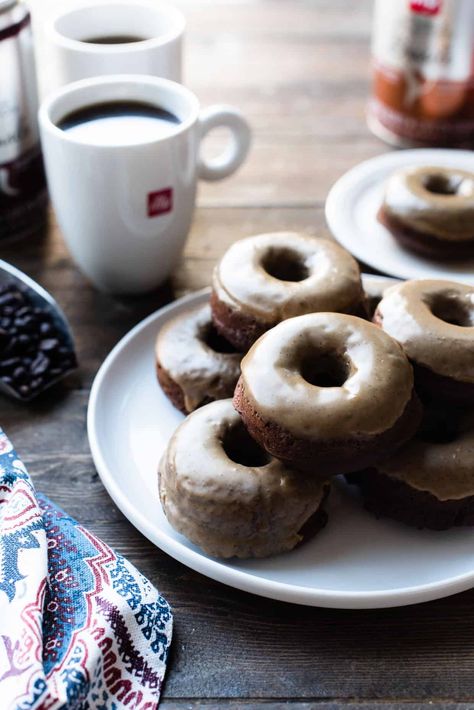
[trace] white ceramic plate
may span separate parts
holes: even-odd
[[[326,202],[326,217],[329,227],[337,240],[359,260],[382,272],[401,278],[438,278],[458,281],[474,285],[474,259],[454,262],[432,260],[415,255],[401,248],[385,227],[378,222],[376,216],[382,202],[384,182],[393,171],[399,168],[420,165],[444,166],[474,171],[474,153],[469,151],[430,149],[418,149],[386,153],[364,162],[344,174],[331,189]]]
[[[342,608],[372,608],[404,605],[442,597],[474,586],[474,530],[460,529],[440,533],[415,530],[387,520],[379,521],[363,510],[350,487],[341,482],[333,486],[328,505],[329,523],[323,531],[298,549],[268,559],[224,562],[209,557],[171,528],[162,511],[157,492],[157,470],[158,462],[170,436],[183,417],[167,400],[156,381],[154,369],[154,343],[158,330],[169,319],[190,306],[205,302],[209,293],[205,291],[181,299],[151,315],[128,333],[114,348],[101,367],[93,384],[88,411],[88,433],[93,458],[104,485],[122,512],[143,534],[164,551],[191,568],[233,587],[271,598],[308,605]],[[380,279],[365,276],[372,290]]]

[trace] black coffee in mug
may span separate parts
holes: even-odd
[[[100,36],[84,39],[80,41],[93,44],[125,44],[139,42],[146,40],[148,37],[137,36],[133,35],[110,35],[106,36]]]
[[[104,103],[95,104],[78,109],[68,114],[57,123],[58,127],[76,139],[93,145],[126,145],[131,143],[152,141],[170,135],[180,123],[180,119],[170,112],[157,106],[143,102],[129,101],[112,101]]]

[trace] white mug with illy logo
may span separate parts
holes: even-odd
[[[191,225],[195,203],[197,179],[219,180],[233,173],[245,159],[250,145],[250,128],[238,110],[225,106],[214,106],[201,110],[194,94],[180,84],[163,79],[139,75],[118,75],[84,80],[67,85],[47,97],[40,108],[39,122],[49,190],[59,225],[73,257],[86,276],[101,290],[112,293],[137,293],[152,290],[165,280],[178,261]],[[169,112],[179,119],[162,137],[135,135],[128,141],[87,142],[60,128],[61,120],[81,108],[118,101],[142,102]],[[202,139],[212,128],[224,126],[230,130],[231,138],[223,153],[211,160],[205,160],[200,151]]]

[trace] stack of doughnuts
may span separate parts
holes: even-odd
[[[471,412],[474,393],[474,288],[444,281],[409,281],[387,289],[370,322],[358,266],[350,254],[330,242],[294,233],[276,233],[247,238],[232,245],[214,270],[210,304],[181,314],[158,333],[156,345],[157,374],[163,390],[176,407],[188,415],[171,439],[159,466],[159,490],[163,509],[171,525],[208,554],[218,557],[261,557],[290,550],[326,525],[324,506],[332,477],[340,474],[359,487],[367,509],[421,527],[441,528],[474,523],[474,420]]]
[[[379,516],[387,516],[415,526],[441,530],[456,526],[474,524],[474,287],[442,280],[412,280],[389,288],[375,310],[374,322],[399,343],[413,365],[416,389],[423,401],[424,413],[421,425],[414,437],[389,458],[375,466],[349,475],[347,480],[359,486],[367,508]]]
[[[378,215],[379,221],[388,229],[395,239],[403,248],[429,258],[442,259],[457,259],[474,256],[474,173],[462,170],[443,167],[424,166],[399,169],[389,177],[385,187],[383,202]]]

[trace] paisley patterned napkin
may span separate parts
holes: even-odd
[[[151,710],[157,707],[172,633],[172,615],[166,600],[133,566],[40,494],[36,494],[28,474],[5,434],[0,429],[0,707],[4,710],[122,710]]]

